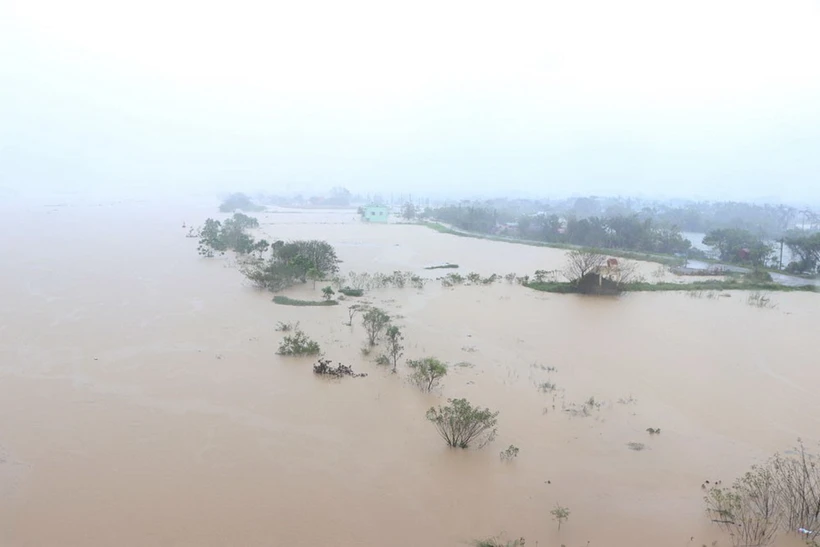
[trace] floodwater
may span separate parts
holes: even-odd
[[[6,208],[0,216],[0,299],[0,546],[457,546],[486,535],[526,536],[528,545],[582,547],[730,545],[728,538],[706,520],[702,502],[704,480],[729,480],[776,451],[790,448],[799,436],[810,446],[820,441],[820,376],[814,344],[820,310],[820,294],[777,293],[774,310],[749,307],[741,293],[718,299],[693,298],[681,293],[632,294],[617,299],[542,294],[514,285],[409,288],[376,290],[367,296],[395,316],[405,332],[406,358],[434,355],[455,365],[438,393],[423,394],[405,382],[406,369],[393,376],[361,356],[363,328],[345,326],[347,302],[329,309],[276,306],[267,295],[246,285],[229,258],[203,259],[181,226],[216,216],[214,203],[117,203]],[[522,273],[561,267],[563,251],[443,235],[420,226],[359,224],[353,211],[260,214],[261,232],[280,238],[325,238],[336,246],[344,271],[410,270],[434,277],[424,266],[455,261],[464,273]],[[427,407],[457,396],[500,411],[498,439],[484,450],[449,450],[424,417]],[[370,376],[329,382],[311,374],[311,360],[277,357],[276,321],[299,321],[330,357]],[[571,509],[569,520],[558,529],[549,512],[558,503]],[[501,463],[497,453],[512,443],[521,449],[517,460]],[[585,416],[568,411],[592,397],[600,404]],[[535,385],[549,380],[558,386],[553,394],[540,393]],[[309,284],[293,293],[318,298]],[[645,443],[642,452],[628,449],[629,442]],[[661,427],[662,434],[649,437],[646,427]]]

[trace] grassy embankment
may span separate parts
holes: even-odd
[[[280,305],[301,306],[331,306],[338,305],[338,301],[334,300],[311,301],[295,299],[286,296],[278,295],[273,297],[273,302]]]
[[[730,279],[725,281],[715,280],[700,281],[689,283],[677,283],[661,282],[657,283],[641,282],[626,283],[620,287],[621,292],[647,292],[670,291],[723,291],[727,290],[795,292],[795,291],[820,292],[820,288],[814,285],[788,286],[769,282],[765,283],[744,281],[740,279]],[[545,292],[564,294],[571,294],[580,293],[576,286],[569,282],[530,282],[526,286],[532,289]]]
[[[686,260],[677,256],[665,254],[647,253],[616,249],[605,249],[590,247],[583,247],[569,244],[555,243],[469,232],[457,230],[433,221],[427,221],[422,224],[441,233],[465,237],[520,244],[525,245],[570,250],[583,250],[620,258],[642,261],[654,262],[669,266],[685,266]],[[718,260],[704,257],[695,259],[701,262],[718,265],[724,263]],[[800,274],[786,274],[805,279],[814,279],[812,275]],[[762,268],[763,271],[782,274],[786,272],[772,268]],[[751,268],[746,265],[737,265],[746,268]],[[674,289],[653,289],[657,290],[676,290]],[[755,291],[764,289],[751,289]],[[766,289],[770,291],[779,289]],[[801,290],[812,290],[810,289],[797,289]]]
[[[485,234],[480,234],[453,229],[436,222],[423,222],[425,226],[441,233],[464,237],[519,244],[523,245],[570,250],[585,250],[611,256],[633,260],[654,262],[670,266],[681,266],[685,263],[684,259],[671,255],[654,254],[613,249],[603,249],[583,247],[567,244],[538,241]]]

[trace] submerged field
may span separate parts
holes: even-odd
[[[704,480],[728,482],[776,451],[788,450],[800,436],[812,448],[820,441],[819,371],[814,340],[820,320],[820,293],[773,292],[770,307],[749,306],[745,293],[729,291],[717,298],[692,298],[684,292],[631,293],[614,299],[539,292],[508,283],[445,288],[433,279],[422,289],[378,289],[361,297],[387,310],[405,330],[405,358],[436,357],[453,365],[440,390],[426,395],[407,383],[405,366],[395,376],[360,353],[366,335],[358,321],[347,327],[349,298],[335,306],[286,306],[245,284],[230,258],[201,259],[180,224],[197,224],[216,213],[213,203],[126,203],[16,208],[2,211],[0,333],[0,546],[209,545],[453,546],[500,533],[543,546],[730,545],[729,539],[706,518],[702,501]],[[259,213],[260,232],[279,239],[324,238],[336,247],[343,273],[409,271],[431,279],[449,272],[424,268],[449,263],[486,275],[560,269],[563,250],[444,235],[417,225],[360,225],[354,211]],[[497,441],[482,450],[449,450],[425,418],[425,410],[455,396],[500,411]],[[311,373],[313,360],[278,356],[277,321],[297,321],[333,361],[350,365],[369,376],[330,382]],[[642,263],[640,272],[653,280],[684,283],[651,263]],[[321,301],[321,292],[308,284],[286,293],[296,300]],[[559,530],[549,513],[558,503],[572,512]],[[521,451],[514,461],[501,462],[498,453],[512,443]],[[781,536],[776,545],[799,545],[797,539]]]

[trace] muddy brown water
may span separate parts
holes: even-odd
[[[213,216],[213,203],[118,203],[6,206],[0,219],[0,302],[0,546],[79,546],[462,545],[474,538],[503,533],[543,546],[728,545],[730,540],[704,518],[702,481],[729,480],[777,450],[789,449],[800,436],[808,444],[820,442],[820,375],[813,342],[820,324],[820,294],[774,293],[775,309],[749,308],[742,293],[710,300],[671,293],[632,294],[618,299],[549,295],[510,285],[412,288],[375,290],[367,297],[397,316],[406,333],[406,357],[435,356],[455,364],[439,392],[424,395],[405,382],[406,369],[393,376],[361,356],[364,330],[345,326],[347,301],[336,308],[298,308],[273,305],[269,296],[246,286],[229,258],[201,259],[180,225]],[[427,265],[452,261],[483,274],[560,268],[563,251],[448,236],[418,226],[358,224],[352,210],[259,215],[264,233],[281,238],[324,238],[336,245],[344,271],[410,270],[431,277],[447,272],[422,270]],[[498,439],[484,450],[448,450],[424,417],[427,407],[458,396],[500,411]],[[299,321],[332,358],[369,374],[368,378],[328,381],[313,377],[310,360],[277,357],[276,321]],[[571,509],[569,520],[559,530],[548,512],[558,503]],[[592,396],[601,405],[585,416],[567,412]],[[515,462],[501,463],[497,453],[512,443],[522,450]],[[540,393],[535,385],[549,380],[558,386],[553,394]],[[295,296],[319,297],[308,285],[292,291]],[[629,442],[645,443],[645,451],[629,450]],[[660,427],[663,433],[650,438],[645,428]],[[646,263],[641,270],[650,275],[658,266]],[[782,536],[778,545],[798,544]]]

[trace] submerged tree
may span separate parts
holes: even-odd
[[[330,301],[335,293],[331,286],[327,286],[322,289],[323,297],[326,301]]]
[[[431,407],[427,412],[426,418],[433,423],[441,436],[450,447],[467,448],[476,441],[481,448],[492,441],[495,437],[498,412],[493,412],[486,408],[473,407],[466,399],[448,399],[449,404],[445,406]]]
[[[285,336],[280,343],[277,354],[285,356],[297,356],[316,355],[321,352],[319,344],[310,338],[299,328],[295,328],[293,334]]]
[[[606,264],[606,256],[592,251],[575,250],[567,253],[567,262],[564,270],[564,274],[571,282],[576,284],[588,274],[596,271]]]
[[[311,267],[306,273],[306,277],[313,282],[313,288],[316,289],[316,282],[322,278],[321,273],[315,267]]]
[[[212,257],[215,252],[223,253],[228,250],[232,250],[242,255],[267,249],[267,243],[263,240],[256,242],[251,236],[246,233],[247,229],[258,227],[258,220],[241,213],[235,213],[232,218],[227,219],[223,222],[208,218],[200,231],[199,253],[204,256]]]
[[[392,365],[392,372],[396,373],[398,359],[403,355],[404,346],[401,343],[404,338],[398,326],[392,325],[386,329],[387,354]]]
[[[410,377],[411,382],[423,391],[428,392],[437,387],[443,377],[447,374],[448,368],[446,364],[433,357],[428,357],[418,360],[408,360],[407,364],[413,371]]]
[[[390,317],[381,309],[373,307],[368,309],[362,316],[362,322],[368,337],[368,342],[370,346],[375,346],[382,333],[387,327],[390,321]]]
[[[560,530],[562,522],[567,521],[570,514],[569,509],[560,505],[556,505],[554,509],[549,512],[558,523],[558,529]]]
[[[221,212],[228,212],[228,213],[240,210],[251,212],[260,211],[264,209],[264,207],[254,204],[252,200],[246,195],[242,193],[234,193],[227,196],[219,208]]]
[[[200,231],[200,237],[198,250],[201,255],[209,257],[213,257],[215,252],[224,253],[227,248],[221,236],[222,229],[222,225],[220,221],[209,218],[205,222]]]
[[[274,291],[278,291],[289,287],[298,282],[306,282],[309,273],[316,279],[324,278],[338,271],[338,260],[334,249],[328,242],[313,240],[298,240],[290,242],[277,241],[271,247],[271,257],[267,260],[253,260],[243,265],[240,270],[244,275],[258,287]]]
[[[773,249],[759,237],[746,230],[732,228],[713,230],[706,234],[702,241],[704,245],[712,246],[717,252],[721,261],[738,263],[749,263],[756,266],[765,265],[773,253]]]
[[[348,309],[349,319],[347,325],[352,327],[353,321],[354,316],[362,309],[362,306],[357,304],[353,304],[355,305],[351,305]]]
[[[809,235],[807,235],[796,232],[791,234],[783,240],[791,252],[793,257],[797,259],[788,265],[788,270],[798,273],[817,273],[820,262],[820,232]]]

